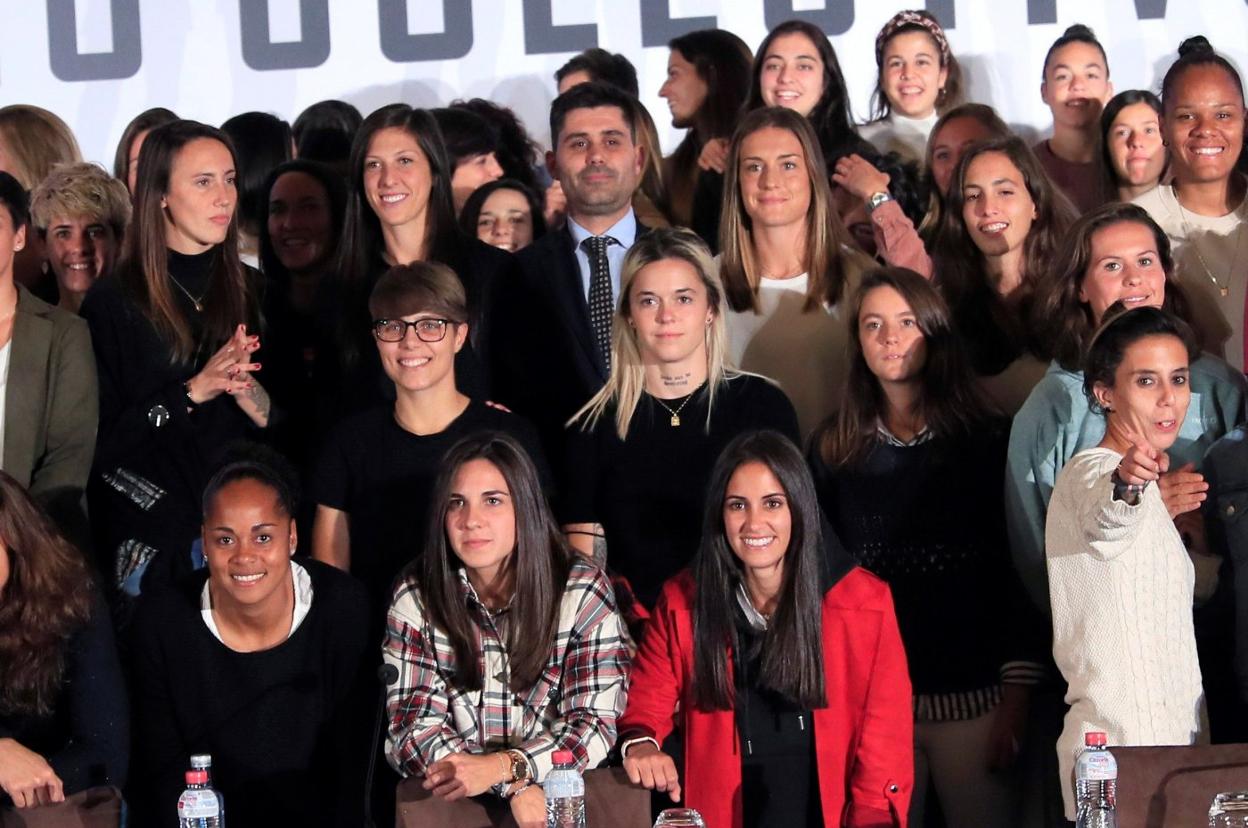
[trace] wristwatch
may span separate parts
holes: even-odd
[[[868,213],[874,212],[880,205],[892,200],[891,195],[886,191],[880,191],[869,196],[867,200],[867,207]]]
[[[517,750],[509,750],[504,753],[510,761],[511,781],[516,783],[529,780],[531,773],[528,761],[524,754]]]

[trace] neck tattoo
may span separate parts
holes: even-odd
[[[661,381],[665,387],[685,387],[689,385],[692,377],[691,372],[687,372],[682,375],[676,376],[661,376]]]

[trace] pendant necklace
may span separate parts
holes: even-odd
[[[652,398],[671,415],[670,420],[671,427],[679,427],[681,423],[680,413],[696,393],[696,391],[689,394],[674,410],[670,407],[662,400],[657,397]]]
[[[202,302],[203,296],[197,298],[193,295],[169,272],[169,278],[173,283],[191,302],[196,312],[202,312],[203,308]]]
[[[1244,232],[1243,221],[1235,230],[1237,237],[1234,256],[1227,274],[1227,284],[1222,283],[1218,280],[1205,260],[1199,246],[1195,240],[1190,226],[1187,220],[1187,210],[1179,200],[1176,192],[1175,200],[1179,207],[1184,234],[1185,243],[1193,249],[1199,262],[1207,277],[1219,291],[1220,296],[1224,298],[1229,296],[1230,290],[1229,280],[1235,271],[1236,263],[1240,261]]]

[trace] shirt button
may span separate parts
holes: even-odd
[[[1229,504],[1226,508],[1226,516],[1233,516],[1235,512],[1235,507],[1233,504]]]

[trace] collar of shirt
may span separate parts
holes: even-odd
[[[910,447],[919,445],[928,441],[934,437],[930,429],[925,426],[908,441],[900,439],[890,431],[881,419],[877,419],[877,436],[881,443],[896,447]]]
[[[489,608],[480,598],[467,575],[466,568],[461,566],[457,571],[460,580],[461,592],[469,602],[470,607],[474,607],[484,618],[489,619],[492,623],[497,620],[510,609],[515,597],[514,594],[505,606],[495,610]]]
[[[619,296],[620,275],[625,254],[635,241],[637,230],[637,224],[634,211],[630,208],[622,218],[600,235],[613,237],[618,243],[607,247],[607,255],[611,276],[613,298]],[[573,241],[574,251],[581,277],[584,296],[588,300],[592,270],[587,253],[581,249],[581,243],[594,235],[569,217],[567,221],[567,227]]]
[[[310,611],[313,599],[313,589],[310,574],[301,566],[291,559],[290,564],[294,590],[294,605],[290,630],[287,636],[293,635]],[[213,636],[221,641],[221,636],[212,611],[212,602],[209,579],[205,583],[201,592],[200,601],[201,617]]]
[[[768,628],[768,619],[755,608],[743,582],[738,582],[737,595],[737,601],[744,614],[747,621],[753,629],[765,632]]]

